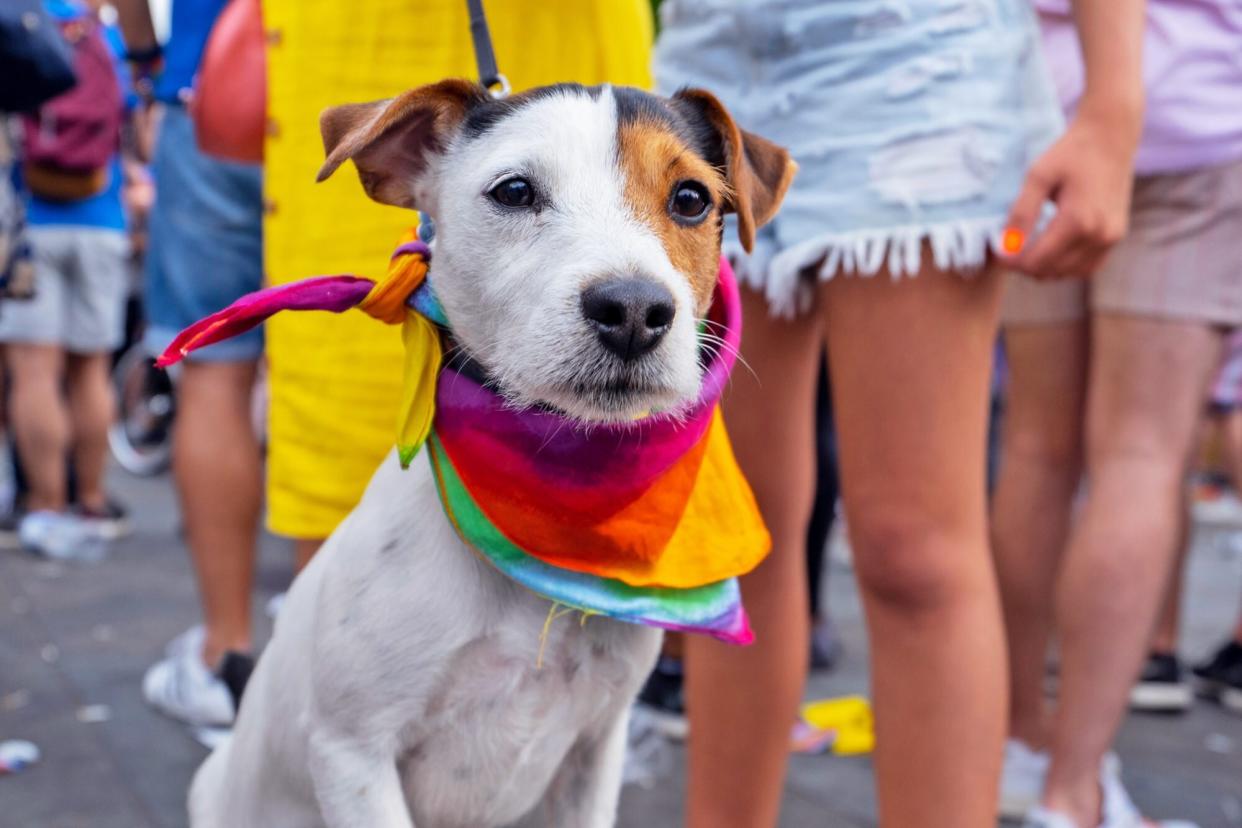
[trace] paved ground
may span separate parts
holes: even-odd
[[[136,480],[117,474],[113,486],[135,509],[137,532],[100,565],[65,566],[41,562],[15,552],[0,551],[0,738],[28,738],[43,747],[44,762],[20,775],[0,778],[0,828],[173,828],[184,825],[183,800],[188,778],[205,753],[179,726],[147,710],[139,699],[139,677],[167,640],[195,621],[195,604],[168,479]],[[1242,720],[1202,703],[1190,715],[1178,718],[1130,717],[1119,744],[1132,793],[1153,815],[1195,818],[1205,828],[1242,827]],[[787,789],[782,827],[874,825],[869,763],[860,758],[796,757]],[[1204,534],[1197,541],[1192,558],[1185,651],[1192,658],[1204,653],[1230,624],[1242,589],[1242,561],[1227,552],[1216,536]],[[835,674],[814,679],[808,695],[816,697],[866,690],[865,640],[849,570],[835,564],[830,577],[831,604],[848,643],[845,662]],[[629,787],[623,797],[622,828],[665,828],[679,825],[681,753],[671,747],[669,773],[650,788]],[[282,543],[265,538],[260,577],[264,597],[281,589],[289,577],[288,550]]]

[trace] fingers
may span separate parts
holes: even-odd
[[[1011,257],[1020,254],[1035,229],[1045,202],[1050,200],[1057,178],[1048,174],[1040,163],[1036,163],[1028,172],[1019,195],[1012,205],[1001,241],[1002,251]]]
[[[1112,245],[1121,238],[1125,227],[1116,227],[1102,214],[1073,193],[1067,193],[1058,206],[1058,211],[1044,232],[1014,260],[1014,267],[1038,278],[1046,279],[1084,277],[1091,275],[1102,263]]]
[[[1062,268],[1072,256],[1078,240],[1073,229],[1059,211],[1042,233],[1037,236],[1016,258],[1013,263],[1016,268],[1038,278],[1056,278],[1063,275]]]

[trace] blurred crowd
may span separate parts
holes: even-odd
[[[1233,553],[1242,555],[1242,10],[1237,0],[987,0],[883,2],[665,0],[656,17],[646,0],[491,2],[496,51],[515,90],[560,81],[712,89],[741,123],[788,147],[802,168],[783,210],[747,252],[725,246],[745,286],[747,376],[737,377],[723,407],[737,454],[773,536],[773,554],[742,583],[758,642],[745,650],[672,636],[639,702],[689,741],[688,826],[774,826],[807,669],[832,669],[841,649],[821,593],[828,535],[845,520],[869,628],[879,807],[884,825],[978,825],[1000,814],[1039,828],[1138,828],[1146,824],[1123,787],[1112,743],[1126,709],[1186,711],[1201,694],[1242,715],[1242,614],[1215,651],[1186,662],[1178,648],[1185,550],[1195,521],[1233,528]],[[108,460],[169,455],[203,620],[153,656],[140,692],[153,707],[200,730],[228,730],[257,656],[251,605],[259,524],[292,541],[300,569],[354,504],[388,448],[400,387],[400,336],[347,315],[298,314],[194,353],[167,381],[149,365],[181,329],[252,291],[319,273],[376,273],[411,219],[369,201],[346,176],[317,185],[320,110],[475,71],[464,2],[337,3],[296,0],[31,0],[0,6],[0,65],[24,67],[0,80],[0,326],[9,480],[0,541],[55,560],[97,560],[130,529],[127,509],[103,485]],[[1054,698],[1045,693],[1050,663],[1059,678]]]

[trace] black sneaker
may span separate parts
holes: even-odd
[[[1191,685],[1185,680],[1180,662],[1175,655],[1164,653],[1151,653],[1148,658],[1139,679],[1131,689],[1130,698],[1130,708],[1136,711],[1170,713],[1183,713],[1189,709],[1193,701],[1193,691]]]
[[[132,533],[132,527],[129,521],[127,508],[109,496],[101,509],[92,509],[79,505],[74,508],[75,513],[87,521],[93,533],[102,540],[113,541],[126,537]]]
[[[248,654],[234,651],[227,651],[223,657],[219,666],[216,671],[216,675],[223,681],[233,699],[235,710],[239,710],[243,694],[253,672],[256,663],[254,658]]]
[[[1209,659],[1192,668],[1198,680],[1200,694],[1210,698],[1218,698],[1226,688],[1237,683],[1242,672],[1242,643],[1235,640],[1230,640],[1219,648]]]
[[[1242,665],[1238,665],[1227,678],[1219,693],[1219,701],[1225,709],[1242,716]]]
[[[655,729],[668,738],[679,741],[684,740],[688,732],[688,724],[685,714],[682,663],[677,659],[661,656],[638,696],[638,702],[649,714]]]

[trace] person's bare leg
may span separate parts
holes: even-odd
[[[1230,411],[1224,418],[1221,427],[1226,465],[1235,492],[1242,496],[1242,405]]]
[[[192,362],[186,362],[177,384],[177,417],[174,430],[173,465],[191,558],[195,567],[206,632],[203,661],[213,669],[226,650],[247,651],[251,648],[251,601],[257,532],[261,506],[261,451],[251,423],[250,400],[257,366],[252,362]]]
[[[763,297],[743,288],[744,331],[741,352],[748,367],[740,361],[722,401],[725,418],[739,464],[749,480],[772,537],[772,554],[754,571],[741,579],[743,600],[756,636],[756,643],[742,649],[695,635],[685,640],[686,704],[690,723],[687,816],[688,828],[771,828],[777,823],[792,726],[796,717],[807,670],[808,616],[804,547],[813,494],[814,395],[822,343],[818,321],[812,316],[793,321],[772,319]]]
[[[69,414],[72,425],[72,457],[77,486],[77,500],[81,505],[94,509],[102,509],[106,503],[103,481],[108,448],[108,431],[114,416],[114,398],[109,373],[109,356],[105,354],[69,354],[66,361],[67,393]]]
[[[299,538],[294,540],[294,554],[295,572],[300,573],[310,561],[323,544],[325,539],[321,538]]]
[[[1096,825],[1099,815],[1098,765],[1113,739],[1127,705],[1129,691],[1143,661],[1175,553],[1186,468],[1206,389],[1221,349],[1221,335],[1202,325],[1102,314],[1094,318],[1087,419],[1086,462],[1089,485],[1086,501],[1072,532],[1057,586],[1056,616],[1061,655],[1059,700],[1051,747],[1053,757],[1044,793],[1044,805],[1068,815],[1084,827]]]
[[[1046,654],[1053,627],[1052,608],[1056,572],[1068,533],[1074,497],[1081,476],[1083,415],[1086,386],[1088,330],[1085,321],[1051,325],[1013,326],[1005,331],[1006,354],[1010,370],[1003,428],[1002,464],[992,503],[992,542],[1004,612],[1009,658],[1010,695],[1009,734],[1034,749],[1043,749],[1048,739],[1049,720],[1043,689]]]
[[[1242,496],[1242,407],[1236,407],[1225,417],[1222,429],[1227,465],[1235,492]],[[1234,641],[1242,645],[1242,612],[1239,612],[1233,635]]]
[[[1171,655],[1176,655],[1179,646],[1182,597],[1186,563],[1189,551],[1191,508],[1189,493],[1184,493],[1179,519],[1173,567],[1166,587],[1155,629],[1149,647],[1149,653]]]
[[[926,268],[917,276],[896,281],[883,272],[873,278],[835,277],[821,292],[838,430],[843,498],[868,625],[877,736],[875,760],[881,825],[887,828],[973,828],[994,825],[1007,698],[1002,620],[986,529],[985,450],[991,366],[997,328],[999,277],[992,269],[966,277]]]
[[[6,358],[12,387],[9,406],[11,418],[10,424],[28,486],[24,507],[28,511],[48,510],[63,511],[67,505],[67,480],[66,471],[70,437],[70,424],[62,391],[64,353],[60,347],[52,345],[12,343],[6,346]]]

